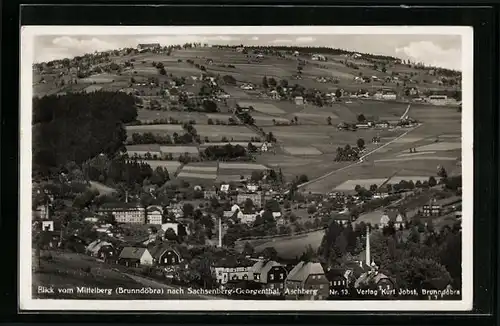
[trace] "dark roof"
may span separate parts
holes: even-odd
[[[320,263],[310,262],[306,262],[302,261],[296,265],[290,272],[287,278],[290,281],[294,281],[305,282],[310,275],[319,275],[324,274],[324,270]]]
[[[150,249],[151,254],[155,259],[159,259],[163,253],[169,250],[171,250],[175,252],[180,256],[181,256],[180,252],[175,248],[174,247],[171,243],[167,242],[164,242],[160,244],[155,246]]]
[[[133,247],[124,247],[119,256],[119,258],[134,259],[140,259],[142,256],[147,250],[147,248]]]

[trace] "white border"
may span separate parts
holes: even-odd
[[[102,26],[23,26],[21,30],[21,86],[20,142],[20,211],[19,290],[19,309],[26,312],[30,310],[53,311],[75,310],[102,311],[196,311],[202,309],[206,311],[270,311],[274,310],[295,311],[467,311],[472,309],[473,295],[473,131],[473,27],[414,26],[247,26],[192,26],[188,27]],[[31,222],[31,193],[32,181],[31,177],[32,161],[31,149],[32,139],[31,130],[32,108],[32,69],[34,45],[34,37],[43,35],[184,35],[246,35],[272,34],[291,35],[304,34],[309,35],[332,34],[373,34],[399,35],[403,34],[424,35],[459,35],[462,39],[462,157],[463,197],[468,199],[463,202],[462,238],[462,301],[308,301],[200,300],[62,300],[32,299]]]

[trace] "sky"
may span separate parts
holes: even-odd
[[[51,35],[35,36],[35,62],[41,62],[65,58],[69,58],[87,53],[130,47],[135,47],[140,43],[159,43],[163,45],[174,45],[195,42],[207,43],[214,45],[237,45],[241,44],[251,46],[259,45],[322,46],[381,55],[387,55],[416,62],[422,62],[427,65],[452,69],[461,70],[461,35],[383,35],[379,34],[363,35],[338,35],[298,35],[286,34],[274,35],[270,34],[256,35],[226,35],[219,35],[100,35]]]

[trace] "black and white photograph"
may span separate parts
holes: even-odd
[[[20,247],[20,308],[26,310],[157,311],[234,310],[416,311],[431,310],[464,311],[472,309],[473,157],[473,64],[472,27],[334,26],[186,26],[182,27],[72,26],[28,26],[21,30]]]

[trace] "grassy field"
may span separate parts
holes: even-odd
[[[66,299],[133,299],[129,296],[118,295],[113,291],[110,295],[106,294],[87,294],[77,293],[77,287],[95,287],[115,290],[116,287],[133,288],[137,288],[141,287],[140,283],[134,281],[122,273],[116,270],[110,265],[99,262],[92,258],[81,254],[65,253],[51,251],[52,259],[51,261],[42,260],[39,271],[33,274],[33,295],[35,298]],[[38,294],[38,286],[54,287],[54,294]],[[72,289],[73,293],[58,293],[64,289]]]
[[[258,252],[262,251],[268,247],[273,247],[277,252],[279,257],[286,259],[294,259],[300,257],[309,245],[316,251],[319,247],[324,235],[324,230],[320,230],[304,234],[295,236],[271,239],[270,241],[262,243],[262,242],[255,246],[255,250]]]

